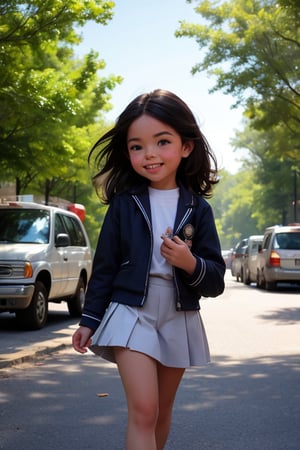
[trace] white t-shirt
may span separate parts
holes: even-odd
[[[170,280],[173,276],[172,267],[163,257],[160,252],[160,249],[162,242],[161,236],[171,229],[171,233],[173,230],[176,214],[179,195],[179,188],[168,190],[160,190],[149,187],[149,194],[151,210],[153,234],[154,244],[150,271],[150,275],[155,276],[159,276]]]

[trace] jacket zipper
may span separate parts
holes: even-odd
[[[145,284],[144,295],[141,303],[141,307],[145,303],[146,297],[148,290],[149,280],[149,276],[151,264],[151,257],[153,250],[153,236],[151,222],[149,217],[145,209],[137,196],[133,194],[133,198],[141,211],[147,223],[150,235],[151,243],[150,252],[150,256],[148,262],[147,275]],[[182,305],[180,299],[180,294],[174,267],[172,267],[173,277],[176,291],[177,295],[176,306],[176,310],[180,311],[182,309]],[[181,226],[187,219],[190,215],[192,211],[191,206],[185,213],[174,233],[175,235]]]
[[[146,298],[148,290],[149,280],[149,276],[151,264],[151,257],[153,250],[153,236],[150,218],[147,214],[147,213],[139,199],[136,195],[133,195],[133,198],[137,204],[147,223],[150,235],[150,239],[151,243],[150,248],[150,256],[148,260],[147,274],[145,282],[144,293],[141,304],[141,306],[144,305]]]
[[[180,311],[182,308],[181,300],[175,271],[175,269],[172,265],[173,277],[175,286],[177,294],[176,306],[176,310]],[[174,233],[174,235],[179,231],[181,226],[187,219],[190,215],[192,211],[192,208],[189,208],[185,213],[179,224],[176,229]]]

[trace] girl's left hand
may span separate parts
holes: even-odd
[[[73,347],[77,352],[82,353],[86,353],[88,348],[91,343],[91,339],[90,338],[93,333],[93,332],[90,328],[82,326],[79,326],[79,327],[75,332],[72,337],[72,341]]]
[[[176,234],[172,239],[163,236],[163,242],[161,246],[161,255],[165,258],[167,262],[173,266],[180,268],[186,271],[190,275],[192,275],[195,269],[196,265],[196,258],[194,257],[186,243],[179,238]]]

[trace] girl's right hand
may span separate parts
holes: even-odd
[[[73,347],[77,352],[82,353],[86,353],[91,343],[91,341],[90,337],[92,336],[93,332],[90,328],[82,326],[80,326],[75,332],[73,335],[72,340]]]

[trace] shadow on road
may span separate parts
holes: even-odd
[[[284,325],[290,325],[295,324],[300,321],[300,306],[299,308],[295,307],[291,308],[281,308],[271,312],[267,314],[264,314],[258,317],[264,320],[270,320],[276,322],[277,324]]]
[[[17,327],[14,314],[0,314],[0,339],[5,345],[0,346],[0,361],[2,354],[14,354],[26,348],[30,348],[31,345],[42,345],[42,342],[62,338],[67,338],[71,340],[71,336],[79,320],[80,319],[71,318],[67,310],[50,310],[49,313],[48,320],[44,328],[40,330],[29,331],[19,330]]]
[[[67,311],[49,311],[48,318],[45,328],[46,329],[56,324],[60,326],[65,322],[72,320],[72,319]],[[13,332],[24,332],[24,330],[18,330],[14,314],[2,313],[0,316],[0,331]],[[41,332],[38,329],[37,332]]]
[[[252,449],[277,450],[297,449],[300,441],[299,415],[300,411],[299,373],[300,357],[293,355],[247,359],[236,363],[221,355],[216,355],[212,364],[201,368],[189,369],[186,373],[177,396],[171,433],[166,450],[195,449],[231,450]],[[54,449],[70,448],[75,449],[109,448],[114,449],[124,449],[124,437],[126,425],[126,402],[116,367],[92,355],[78,356],[71,353],[58,354],[57,358],[46,359],[29,371],[16,370],[9,376],[1,380],[3,389],[2,406],[6,412],[1,421],[0,429],[4,438],[0,448],[21,448],[18,443],[28,450],[39,448]],[[108,393],[107,398],[98,398],[97,393]],[[25,406],[31,417],[26,417]],[[51,446],[43,446],[47,441]],[[95,442],[102,443],[95,447]]]

